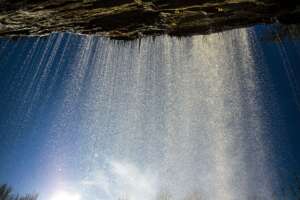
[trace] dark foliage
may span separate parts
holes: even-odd
[[[17,194],[13,194],[12,192],[12,188],[6,184],[2,184],[1,186],[0,184],[0,200],[37,200],[38,196],[37,194],[31,195],[33,194],[29,194],[21,196]]]

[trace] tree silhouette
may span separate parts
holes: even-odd
[[[0,186],[0,200],[10,200],[11,192],[12,190],[8,185],[4,184]]]
[[[2,184],[1,186],[0,184],[0,200],[37,200],[38,196],[37,194],[31,195],[33,194],[28,194],[24,196],[14,195],[12,192],[12,188],[6,184]]]

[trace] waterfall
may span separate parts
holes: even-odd
[[[33,186],[42,187],[42,200],[58,200],[53,195],[57,190],[76,194],[76,199],[84,199],[173,200],[217,200],[272,199],[275,177],[275,171],[271,163],[272,146],[270,141],[268,119],[263,92],[264,79],[257,51],[255,34],[250,29],[241,29],[215,34],[182,38],[176,38],[168,36],[150,37],[128,42],[110,40],[102,37],[55,33],[46,38],[32,38],[1,41],[0,58],[3,64],[0,66],[2,91],[0,105],[4,105],[0,123],[0,130],[8,133],[1,135],[2,139],[9,138],[8,134],[15,135],[10,143],[15,145],[15,150],[9,150],[22,157],[33,156],[38,164],[34,165],[36,176],[40,178],[39,182],[29,181]],[[31,141],[21,150],[17,147],[26,141]],[[29,162],[24,161],[26,166],[32,166]]]

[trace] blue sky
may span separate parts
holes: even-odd
[[[201,84],[211,84],[211,80],[200,82],[195,74],[198,73],[196,60],[202,63],[201,56],[209,56],[208,65],[223,65],[229,68],[232,61],[223,61],[213,56],[234,55],[233,59],[240,58],[232,65],[237,66],[249,61],[243,56],[248,56],[249,52],[238,53],[234,51],[243,51],[243,41],[233,42],[241,39],[228,34],[228,38],[233,41],[227,43],[215,36],[206,40],[197,37],[176,39],[162,36],[154,40],[150,38],[129,43],[116,42],[101,38],[66,34],[52,34],[49,38],[33,38],[10,40],[0,38],[0,182],[9,183],[20,193],[37,192],[41,194],[42,200],[58,200],[63,196],[75,199],[89,192],[89,198],[113,199],[123,195],[138,199],[142,196],[149,200],[154,198],[160,187],[177,188],[175,183],[166,181],[166,185],[160,186],[161,180],[167,177],[159,177],[157,167],[172,165],[161,159],[166,150],[160,134],[172,129],[189,133],[191,149],[187,146],[180,147],[187,151],[182,163],[178,163],[178,169],[174,166],[174,176],[178,175],[178,181],[186,182],[186,177],[192,177],[190,170],[196,170],[194,158],[203,158],[199,155],[193,155],[193,151],[201,154],[201,150],[196,150],[196,133],[206,130],[212,134],[217,128],[207,124],[203,127],[198,122],[205,123],[205,116],[221,121],[229,116],[225,114],[198,114],[206,111],[218,113],[218,109],[227,109],[246,106],[243,110],[253,111],[248,101],[226,95],[236,94],[237,86],[222,92],[231,106],[222,108],[222,103],[212,97],[215,110],[201,105]],[[263,110],[259,118],[264,126],[268,127],[266,131],[261,130],[268,137],[264,144],[272,143],[271,159],[273,167],[283,183],[299,172],[300,160],[300,134],[300,109],[298,105],[300,93],[300,41],[285,40],[281,43],[259,40],[261,32],[265,27],[259,26],[251,30],[250,37],[254,37],[253,32],[257,32],[256,42],[251,47],[256,73],[260,93],[248,98],[260,97]],[[237,126],[246,122],[252,122],[251,114],[241,112],[245,119],[236,121]],[[182,193],[189,191],[192,183],[198,183],[196,178],[182,186]],[[241,131],[250,134],[252,125],[240,125],[246,129]],[[201,169],[209,169],[212,161],[208,159]],[[256,169],[256,163],[251,170],[251,163],[244,168],[250,171]],[[243,85],[247,89],[245,80],[235,80]],[[173,109],[171,114],[166,114],[168,106]],[[215,94],[213,89],[202,94]],[[215,175],[210,176],[208,170],[207,180],[213,179]],[[180,70],[182,66],[195,71]],[[215,79],[216,88],[221,87],[220,83]],[[183,170],[181,178],[176,170]],[[209,187],[204,187],[204,193],[208,193]],[[254,148],[249,139],[249,149]],[[199,50],[199,57],[192,48]],[[172,72],[172,66],[180,71]],[[245,97],[253,93],[245,91]],[[225,84],[232,83],[228,80],[223,80]],[[230,116],[240,112],[234,110]],[[207,150],[208,155],[215,150]],[[203,40],[204,47],[198,42]],[[243,101],[244,105],[240,105],[238,101]],[[133,186],[132,177],[137,186]],[[220,44],[210,39],[219,40]],[[202,77],[206,78],[205,69]],[[238,149],[238,155],[243,153]],[[194,87],[188,92],[189,87]]]

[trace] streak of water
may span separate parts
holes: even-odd
[[[47,195],[55,190],[75,191],[84,199],[103,199],[112,200],[122,198],[136,200],[169,199],[204,199],[211,200],[272,199],[274,172],[271,159],[272,145],[266,138],[269,130],[261,85],[262,81],[257,69],[252,40],[247,30],[243,29],[223,33],[179,39],[165,36],[144,39],[127,43],[89,36],[76,36],[68,34],[53,34],[46,40],[38,39],[33,44],[34,48],[28,51],[20,69],[9,82],[10,93],[16,90],[21,103],[11,119],[23,118],[34,121],[33,128],[20,130],[29,134],[23,138],[33,139],[30,144],[39,150],[40,155],[34,155],[42,158],[37,171],[47,172],[48,176],[43,175],[45,184],[51,190],[43,189],[46,195],[41,197],[48,200]],[[8,130],[6,122],[1,122],[2,130]]]

